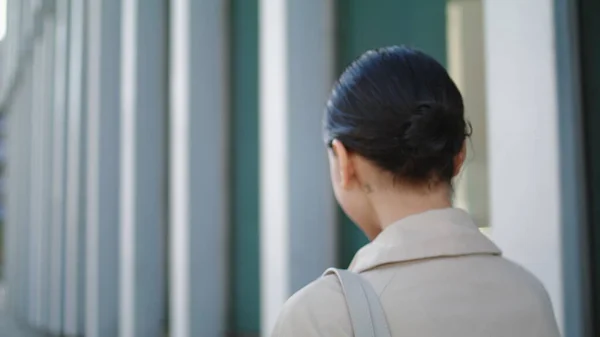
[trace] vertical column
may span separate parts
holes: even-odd
[[[450,0],[447,5],[447,34],[448,66],[450,74],[463,94],[466,118],[471,124],[474,131],[468,146],[468,157],[462,173],[458,178],[456,182],[455,206],[467,209],[478,225],[484,227],[489,225],[489,201],[488,178],[487,150],[485,76],[485,63],[483,31],[483,5],[481,0]]]
[[[89,24],[88,37],[88,123],[87,208],[86,319],[85,336],[92,337],[118,336],[119,312],[118,304],[119,288],[119,209],[120,109],[120,76],[121,0],[105,0],[103,1],[90,1],[88,9],[88,20]]]
[[[594,145],[598,139],[597,126],[600,125],[597,112],[600,105],[600,97],[596,94],[600,78],[600,69],[597,60],[600,55],[597,33],[600,23],[597,19],[600,12],[599,2],[586,0],[575,2],[567,0],[555,0],[554,5],[556,44],[557,91],[558,97],[560,145],[561,196],[562,229],[561,234],[562,268],[564,318],[563,336],[585,336],[598,335],[600,321],[594,318],[600,314],[594,307],[600,297],[597,286],[599,279],[591,274],[600,272],[593,250],[600,248],[597,244],[598,232],[594,229],[598,221],[598,172],[594,154],[599,153]]]
[[[3,200],[5,201],[4,207],[5,211],[2,242],[4,249],[2,258],[3,262],[2,275],[5,281],[5,289],[7,290],[6,303],[9,312],[13,312],[14,308],[14,304],[12,296],[12,290],[14,283],[14,260],[16,256],[14,251],[15,247],[14,239],[15,225],[14,211],[16,204],[14,198],[16,190],[14,187],[16,175],[15,165],[16,156],[18,149],[16,139],[15,106],[14,101],[8,107],[3,118],[2,132],[5,152],[4,153],[4,196]],[[6,67],[3,67],[2,81],[5,81]]]
[[[3,41],[2,71],[1,77],[3,86],[10,81],[14,59],[13,52],[14,54],[14,39],[13,35],[16,16],[15,15],[15,11],[14,0],[6,0],[6,9],[5,14],[6,26],[5,35]],[[10,110],[14,111],[12,104]],[[5,89],[1,90],[5,92]]]
[[[52,152],[53,160],[51,194],[52,192],[52,212],[50,236],[50,276],[49,289],[50,293],[49,306],[49,330],[55,334],[61,334],[63,330],[64,269],[65,208],[66,166],[66,107],[68,76],[69,16],[70,0],[56,0],[56,6],[55,49],[53,66],[54,70],[52,104],[53,108],[53,144]]]
[[[14,132],[10,132],[14,127],[14,118],[10,117],[11,111],[14,111],[13,104],[9,104],[6,108],[5,116],[3,119],[3,127],[1,127],[5,144],[4,160],[5,164],[4,171],[4,203],[4,211],[5,209],[2,243],[4,249],[2,258],[3,260],[2,275],[5,281],[5,289],[10,289],[14,273],[12,260],[14,259],[13,246],[11,242],[13,234],[12,216],[14,204],[12,197],[12,193],[14,164],[7,159],[13,157],[14,141]],[[11,39],[10,35],[4,31],[4,46],[0,68],[0,80],[3,86],[6,86],[10,69]],[[5,7],[6,29],[8,30],[12,22],[6,17],[12,13],[11,5],[11,1],[5,1]],[[6,306],[10,311],[13,307],[11,296],[6,296]]]
[[[40,326],[45,329],[49,329],[50,305],[50,301],[51,293],[50,289],[51,261],[51,234],[53,213],[54,209],[52,203],[52,185],[54,162],[54,157],[52,152],[54,145],[54,137],[53,116],[54,110],[53,101],[54,85],[55,87],[54,76],[55,28],[55,22],[54,18],[47,18],[44,24],[44,32],[43,36],[44,42],[44,63],[43,76],[44,94],[42,99],[43,105],[43,123],[44,135],[42,165],[42,209],[44,216],[42,219],[41,246],[40,250],[41,256],[39,263],[40,275],[40,290],[41,296],[39,304],[40,306],[39,312]]]
[[[227,211],[228,171],[227,164],[229,152],[227,143],[228,135],[227,89],[228,70],[226,17],[228,13],[225,1],[200,2],[191,0],[177,0],[171,2],[171,46],[170,69],[171,73],[170,122],[171,129],[170,168],[171,280],[170,284],[171,310],[171,335],[175,337],[210,336],[225,335],[227,291],[228,249]]]
[[[80,335],[84,332],[85,310],[84,292],[85,288],[85,212],[86,198],[85,183],[86,161],[86,128],[87,124],[86,99],[86,58],[84,41],[86,25],[86,0],[72,1],[69,13],[71,22],[70,26],[69,67],[68,97],[67,146],[66,215],[65,256],[64,335]]]
[[[39,186],[38,180],[39,166],[39,146],[40,142],[39,133],[40,126],[39,119],[39,112],[40,104],[39,99],[40,85],[38,75],[41,69],[41,53],[38,52],[41,48],[41,43],[39,39],[34,38],[31,42],[31,59],[26,66],[31,68],[31,86],[26,94],[31,97],[31,107],[30,113],[31,137],[28,150],[30,169],[30,175],[29,196],[28,201],[30,213],[29,218],[29,226],[30,230],[27,237],[29,248],[27,266],[29,274],[26,283],[28,288],[29,306],[27,316],[27,322],[30,324],[35,324],[35,317],[38,306],[39,295],[37,291],[39,278],[37,272],[37,266],[39,242],[38,216],[39,212],[38,204],[40,204],[39,199],[40,194],[38,190]],[[30,2],[25,2],[27,21],[31,21]]]
[[[20,156],[20,173],[18,191],[19,189],[19,216],[18,227],[19,237],[17,241],[19,242],[19,253],[20,258],[18,262],[19,273],[18,286],[18,316],[23,320],[29,323],[30,321],[31,294],[29,281],[31,276],[30,260],[31,211],[30,207],[31,193],[31,141],[33,136],[32,129],[32,101],[30,96],[32,88],[32,72],[31,65],[26,65],[22,72],[23,82],[21,83],[18,113],[20,116],[20,142],[23,152]]]
[[[16,233],[15,241],[17,242],[15,268],[16,277],[13,292],[15,295],[15,312],[17,317],[22,320],[27,320],[29,295],[28,297],[29,247],[28,235],[29,221],[29,187],[30,157],[29,153],[31,132],[29,122],[30,105],[31,101],[26,98],[27,92],[31,85],[31,73],[29,68],[25,67],[21,71],[22,81],[20,90],[16,90],[15,109],[17,115],[19,152],[18,159],[18,172],[17,185],[15,188],[17,196],[16,221]],[[16,26],[14,33],[14,39],[18,41],[22,39],[23,15],[24,7],[22,1],[15,4],[16,8],[15,15],[17,15]],[[19,57],[22,46],[21,42],[16,44],[15,56],[16,54],[15,66],[21,62]]]
[[[5,237],[5,241],[7,249],[7,260],[6,269],[7,290],[6,294],[8,307],[11,313],[18,317],[19,311],[19,307],[18,303],[19,295],[19,227],[19,189],[20,170],[19,172],[21,146],[20,141],[20,120],[18,112],[18,96],[15,96],[10,105],[10,113],[7,121],[10,123],[7,131],[8,139],[7,143],[9,152],[8,167],[8,184],[9,188],[7,192],[8,198],[8,209],[6,222],[8,230]]]
[[[42,250],[44,238],[43,233],[45,218],[43,203],[43,178],[44,170],[43,163],[45,135],[44,125],[45,107],[43,100],[45,85],[43,78],[44,68],[44,42],[42,36],[34,40],[32,66],[32,90],[30,94],[32,103],[31,116],[31,130],[32,134],[30,151],[31,177],[30,219],[31,231],[29,235],[30,247],[29,263],[30,273],[28,281],[30,290],[31,305],[29,312],[29,322],[35,326],[39,326],[41,322],[42,277],[41,273],[42,265]]]
[[[52,107],[49,99],[53,84],[50,77],[52,73],[51,65],[53,49],[54,27],[52,18],[40,17],[43,21],[38,24],[42,30],[35,43],[32,66],[34,79],[32,97],[32,147],[30,152],[31,156],[32,183],[31,188],[31,205],[30,264],[30,282],[32,305],[30,309],[30,322],[37,327],[47,327],[48,307],[48,295],[49,272],[48,263],[49,243],[48,226],[50,215],[49,198],[50,200],[49,187],[52,176],[51,156],[49,152],[52,145],[52,136],[50,122]]]
[[[13,122],[14,131],[11,132],[12,136],[11,138],[13,145],[12,165],[13,171],[11,175],[11,188],[13,192],[11,198],[13,201],[12,214],[9,219],[11,228],[11,251],[12,255],[11,262],[12,267],[10,283],[7,294],[11,304],[11,309],[15,317],[22,319],[21,291],[22,287],[21,256],[22,246],[20,241],[22,226],[19,225],[22,219],[21,188],[23,176],[22,167],[23,150],[22,135],[22,101],[17,93],[11,105],[11,114]]]
[[[15,96],[11,102],[8,120],[10,125],[7,129],[9,151],[8,166],[8,188],[7,192],[8,204],[5,241],[6,252],[5,275],[7,282],[7,296],[9,306],[12,312],[18,313],[19,265],[19,245],[18,241],[19,235],[19,192],[18,188],[20,176],[19,165],[21,149],[19,123],[19,108],[18,97]],[[7,1],[7,33],[4,46],[6,52],[3,61],[5,66],[3,72],[3,83],[9,84],[14,75],[15,70],[16,50],[18,49],[17,40],[19,21],[19,2],[14,0]]]
[[[331,192],[321,125],[324,104],[332,83],[333,59],[333,1],[311,1],[261,0],[260,5],[260,106],[261,252],[262,333],[268,335],[285,300],[296,290],[318,277],[326,268],[335,264],[335,209]]]
[[[529,1],[511,0],[502,1],[484,0],[484,7],[488,109],[488,118],[491,212],[492,235],[508,258],[515,260],[531,271],[543,282],[553,301],[555,312],[561,325],[563,321],[563,294],[561,276],[561,197],[559,163],[559,138],[556,58],[553,0],[533,0]],[[506,18],[511,18],[511,28],[507,29]]]
[[[120,239],[120,337],[162,337],[165,314],[165,273],[166,195],[166,165],[167,77],[167,28],[166,24],[167,4],[164,0],[124,0],[122,9],[121,80],[121,173],[120,196],[121,200]]]
[[[15,208],[17,205],[15,198],[17,192],[16,185],[18,174],[17,166],[18,150],[18,126],[16,116],[17,115],[14,99],[11,103],[4,120],[4,140],[6,145],[5,178],[5,208],[6,210],[3,241],[4,247],[4,254],[3,258],[4,266],[2,272],[5,280],[6,298],[6,302],[9,312],[14,313],[15,305],[13,293],[15,285],[15,260],[17,256],[15,253],[16,244],[15,239],[15,233],[18,222],[16,216]]]

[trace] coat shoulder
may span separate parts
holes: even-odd
[[[328,275],[314,281],[297,292],[286,302],[281,312],[277,322],[272,336],[283,336],[287,337],[302,336],[322,336],[326,335],[345,336],[352,336],[352,332],[350,320],[341,286],[337,278],[333,275]]]
[[[545,331],[543,336],[560,336],[558,325],[550,296],[547,290],[543,284],[533,273],[516,263],[505,259],[508,272],[506,278],[515,283],[513,288],[515,296],[519,298],[522,307],[528,306],[532,315],[532,319],[536,320],[540,329]]]

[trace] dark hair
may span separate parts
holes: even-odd
[[[326,107],[324,126],[326,140],[329,146],[334,139],[339,140],[347,149],[368,159],[383,169],[392,173],[398,181],[410,183],[451,182],[454,174],[454,158],[460,152],[466,138],[470,136],[471,128],[464,118],[464,107],[461,94],[443,66],[423,52],[403,46],[393,46],[366,52],[347,68],[334,86]]]

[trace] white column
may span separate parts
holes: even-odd
[[[18,133],[19,135],[17,113],[14,99],[6,115],[5,124],[4,136],[6,147],[6,170],[5,181],[6,185],[5,196],[6,201],[5,206],[6,211],[3,242],[4,244],[4,257],[5,261],[3,271],[6,284],[6,302],[8,311],[15,314],[15,294],[16,278],[15,269],[18,256],[16,250],[18,247],[16,232],[18,228],[18,219],[17,215],[18,209],[17,191],[18,185],[18,156],[19,150]]]
[[[19,264],[18,287],[18,316],[23,320],[29,323],[30,316],[31,298],[30,286],[29,282],[31,275],[30,260],[31,210],[30,210],[31,190],[31,153],[30,155],[32,133],[31,120],[32,101],[30,96],[32,85],[32,73],[31,66],[29,65],[24,68],[22,75],[24,80],[21,84],[19,101],[18,106],[18,111],[20,122],[20,142],[22,151],[20,159],[21,164],[19,168],[20,172],[18,191],[19,197],[19,215],[18,228],[19,236],[18,240],[19,246],[19,259],[17,263]]]
[[[336,212],[330,187],[326,155],[322,134],[322,114],[327,96],[333,82],[334,37],[333,30],[333,1],[321,1],[261,0],[260,5],[260,158],[261,278],[261,328],[264,335],[269,335],[283,304],[292,293],[316,278],[328,267],[335,265],[335,242]]]
[[[33,104],[32,113],[32,129],[31,168],[32,172],[31,199],[31,224],[32,228],[30,236],[31,248],[30,264],[31,272],[30,278],[32,306],[30,310],[31,323],[38,327],[47,326],[48,306],[48,289],[49,277],[48,261],[49,249],[48,220],[50,216],[49,197],[49,187],[52,177],[51,155],[52,137],[50,122],[52,107],[49,98],[54,84],[49,76],[51,77],[54,30],[53,20],[44,18],[44,22],[39,25],[43,28],[42,34],[36,39],[33,58],[33,71],[34,77],[32,97]]]
[[[7,130],[9,151],[10,156],[8,160],[9,169],[8,174],[8,186],[7,195],[8,199],[7,210],[7,232],[5,237],[6,257],[6,265],[5,265],[7,285],[7,295],[9,307],[13,313],[18,313],[19,266],[19,223],[20,219],[19,214],[19,185],[21,177],[19,166],[22,149],[20,139],[20,125],[19,102],[18,94],[11,100],[9,117],[7,117],[10,122],[9,126]],[[20,18],[19,11],[19,3],[14,0],[9,0],[7,4],[7,34],[4,43],[5,56],[3,58],[3,83],[9,84],[14,75],[16,64],[16,51],[18,48],[18,30]],[[2,92],[7,92],[5,88]]]
[[[165,283],[166,273],[165,264],[166,214],[166,160],[167,82],[167,28],[166,24],[167,4],[164,0],[124,0],[122,9],[121,78],[121,166],[120,201],[121,205],[120,234],[120,337],[154,337],[163,336],[165,312]]]
[[[12,290],[14,295],[16,317],[26,322],[28,318],[29,298],[28,290],[29,256],[29,203],[30,181],[30,143],[31,132],[30,118],[31,100],[27,98],[28,91],[31,87],[31,70],[27,67],[22,67],[22,82],[19,90],[15,90],[14,110],[16,114],[16,123],[18,127],[17,143],[19,150],[17,161],[17,174],[15,190],[16,195],[15,220],[15,239],[16,243],[15,254],[15,282]],[[19,1],[15,6],[15,14],[19,17],[15,21],[14,38],[17,42],[22,38],[23,4]],[[15,48],[21,48],[22,43],[15,43]],[[15,53],[17,60],[20,49],[16,49]],[[21,61],[15,60],[14,66]]]
[[[473,128],[473,133],[467,147],[468,156],[463,171],[456,180],[456,191],[455,206],[466,209],[474,218],[479,226],[485,227],[489,226],[489,202],[487,150],[485,73],[484,39],[483,22],[483,5],[481,0],[450,0],[447,6],[447,30],[448,66],[450,74],[463,95],[465,110],[465,116]]]
[[[544,284],[552,299],[558,320],[562,323],[563,311],[563,288],[561,272],[561,197],[559,167],[559,149],[556,58],[553,0],[506,0],[502,1],[484,0],[484,7],[488,109],[488,122],[492,236],[504,251],[505,256],[516,261],[534,273]]]
[[[86,0],[71,1],[70,14],[70,29],[68,98],[67,145],[66,218],[65,252],[64,333],[69,336],[82,334],[84,330],[85,312],[85,227],[85,200],[86,196],[85,187],[86,157],[86,103],[85,47],[84,42],[86,23]]]
[[[90,337],[118,336],[119,310],[118,306],[119,286],[119,213],[120,105],[120,28],[121,0],[105,0],[103,1],[90,1],[88,9],[88,98],[87,107],[88,111],[87,220],[86,289],[86,319],[85,336]]]
[[[42,162],[41,166],[44,168],[42,172],[42,211],[44,215],[42,219],[41,234],[41,257],[39,262],[40,284],[40,288],[41,297],[39,303],[40,307],[39,312],[39,326],[44,329],[49,329],[50,305],[50,297],[52,296],[50,288],[51,262],[51,228],[54,208],[52,202],[52,185],[54,162],[54,157],[52,152],[54,147],[53,108],[54,88],[55,84],[54,79],[55,23],[54,18],[47,18],[44,23],[43,45],[44,55],[43,79],[44,93],[42,100],[43,104],[43,116],[42,121],[44,137]]]
[[[2,79],[3,83],[10,83],[14,74],[16,61],[17,39],[17,35],[20,19],[18,2],[14,0],[6,0],[6,33],[5,38],[3,41],[3,45],[4,54],[2,58]],[[14,105],[11,105],[10,111],[15,111]],[[6,92],[5,87],[2,92]]]
[[[171,79],[170,132],[170,200],[171,252],[170,256],[171,278],[170,286],[171,310],[170,315],[171,337],[221,336],[226,334],[228,281],[227,276],[229,258],[227,221],[229,178],[227,164],[229,153],[228,145],[227,82],[228,77],[227,30],[227,1],[210,1],[176,0],[171,2],[171,45],[170,68]]]
[[[30,232],[28,237],[29,243],[29,276],[27,281],[29,288],[30,304],[28,316],[28,320],[31,325],[39,326],[40,316],[41,282],[40,267],[42,238],[41,233],[43,224],[42,195],[41,191],[43,170],[41,164],[43,154],[42,150],[44,139],[42,115],[43,104],[42,100],[44,83],[40,76],[43,72],[43,63],[42,42],[40,38],[33,40],[32,60],[31,64],[32,70],[32,84],[31,91],[27,93],[31,98],[31,135],[30,148],[28,152],[30,156],[31,173],[30,196],[29,200],[30,214]]]
[[[22,183],[23,176],[22,165],[23,150],[22,137],[22,112],[21,114],[22,101],[17,93],[11,105],[11,112],[15,130],[12,137],[13,147],[13,163],[12,186],[14,205],[12,209],[12,216],[10,217],[12,232],[12,239],[14,243],[11,250],[13,257],[11,261],[12,267],[12,274],[10,288],[9,286],[10,293],[7,293],[12,304],[12,311],[17,317],[22,319],[21,304],[22,273],[21,272],[21,253],[22,247],[21,240],[21,229],[22,213],[21,194],[20,190]]]
[[[49,330],[54,334],[61,334],[63,330],[64,270],[64,261],[65,257],[64,248],[65,231],[66,171],[66,121],[68,70],[69,22],[69,0],[56,0],[56,14],[55,41],[56,45],[54,57],[53,96],[53,144],[52,154],[53,158],[52,169],[53,176],[51,189],[52,197],[52,206],[51,229],[49,234],[51,238],[50,247],[50,272],[49,289],[50,293],[49,314]]]

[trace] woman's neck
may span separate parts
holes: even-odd
[[[425,212],[430,210],[447,208],[452,207],[450,187],[443,185],[435,187],[431,187],[423,189],[408,188],[396,188],[372,194],[370,197],[373,209],[378,218],[379,226],[383,230],[388,226],[408,216]]]

